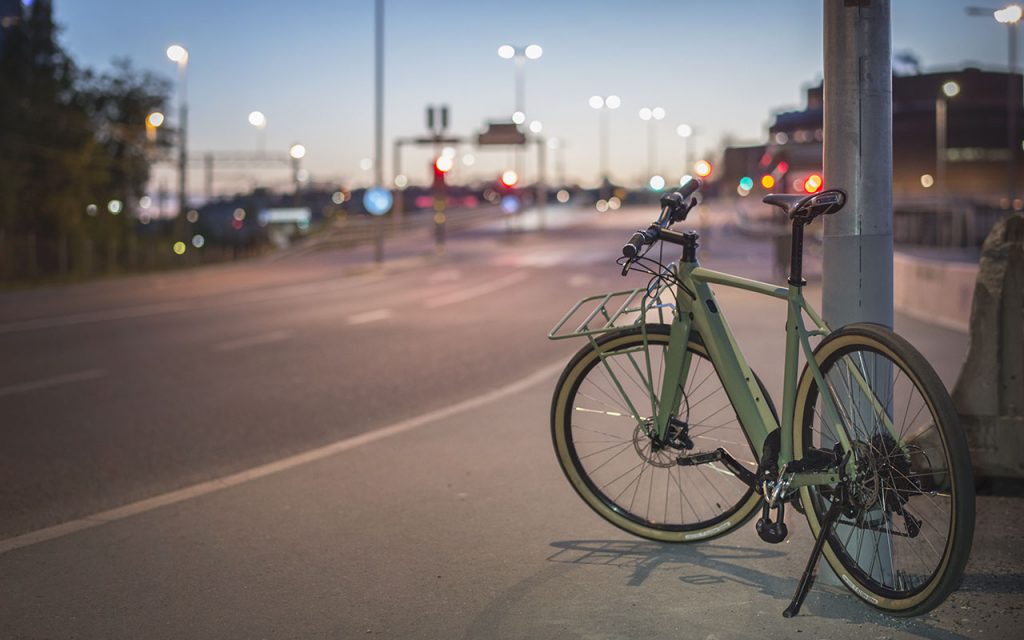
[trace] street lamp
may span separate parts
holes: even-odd
[[[1014,202],[1016,198],[1016,171],[1015,166],[1019,143],[1017,129],[1017,98],[1020,93],[1020,88],[1016,86],[1015,80],[1017,56],[1017,26],[1024,15],[1024,10],[1018,5],[1012,4],[1000,9],[993,11],[989,8],[981,7],[967,7],[966,11],[968,15],[977,16],[986,16],[991,14],[998,23],[1007,25],[1008,31],[1008,65],[1007,88],[1007,149],[1009,154],[1007,168],[1008,202],[1010,207],[1015,209]]]
[[[946,179],[948,118],[947,113],[948,100],[960,94],[960,86],[955,81],[947,81],[942,86],[940,95],[936,99],[936,172],[935,181],[938,185],[938,190],[945,206],[948,195],[948,187]]]
[[[177,64],[179,72],[178,90],[179,108],[178,138],[179,148],[179,208],[177,225],[182,225],[187,209],[187,106],[187,69],[189,57],[189,51],[181,45],[175,44],[167,48],[166,53],[168,59]]]
[[[609,183],[608,166],[608,111],[616,109],[621,105],[621,99],[616,95],[603,96],[593,95],[588,102],[590,107],[599,111],[599,150],[601,181],[601,188],[602,194]]]
[[[267,125],[267,117],[260,111],[251,111],[248,116],[248,122],[258,131],[258,145],[261,152],[265,152],[266,143],[265,132]]]
[[[656,158],[655,130],[656,122],[664,119],[666,115],[664,108],[660,107],[645,107],[640,109],[638,114],[641,120],[648,122],[648,138],[647,142],[648,150],[648,155],[647,180],[650,180],[655,174],[655,168],[657,163]]]
[[[684,146],[683,165],[688,171],[690,158],[693,155],[692,150],[692,146],[696,137],[695,132],[692,126],[688,124],[681,124],[676,127],[676,132],[678,136],[684,139]]]
[[[289,149],[289,156],[291,160],[295,193],[298,194],[300,182],[300,160],[306,156],[306,147],[301,144],[293,144]]]
[[[536,44],[521,46],[503,44],[498,49],[498,55],[503,59],[512,59],[515,63],[515,107],[512,118],[516,126],[526,122],[524,87],[525,64],[526,60],[537,60],[543,55],[543,48]],[[515,163],[517,172],[522,176],[521,155],[518,146],[515,151]]]
[[[515,111],[525,114],[524,95],[524,69],[526,60],[537,60],[543,55],[543,48],[535,44],[520,46],[505,44],[498,48],[498,56],[504,59],[511,59],[515,61]]]
[[[155,144],[156,140],[157,129],[162,126],[165,120],[164,114],[157,111],[155,111],[148,114],[145,121],[145,125],[147,137],[147,142],[151,144]]]

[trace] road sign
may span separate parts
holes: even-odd
[[[366,190],[363,197],[363,205],[366,211],[377,216],[387,213],[391,208],[393,204],[393,196],[389,190],[379,187],[375,187]]]
[[[519,130],[517,125],[513,123],[498,123],[492,122],[488,124],[488,130],[478,135],[478,145],[523,145],[526,141],[526,137],[524,133]]]

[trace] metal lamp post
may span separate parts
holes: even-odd
[[[977,16],[985,16],[992,15],[996,21],[1007,26],[1008,30],[1008,66],[1007,89],[1007,150],[1009,155],[1007,165],[1007,192],[1008,206],[1013,210],[1016,197],[1016,156],[1019,150],[1019,144],[1017,128],[1017,106],[1020,89],[1015,86],[1014,77],[1016,73],[1017,61],[1017,26],[1024,15],[1024,11],[1019,5],[1013,4],[998,10],[982,7],[968,7],[966,11],[968,15]]]
[[[525,66],[526,60],[537,60],[544,54],[541,45],[533,44],[522,46],[503,44],[498,49],[499,58],[514,60],[515,66],[515,110],[512,116],[513,121],[517,126],[526,122],[525,101]],[[517,146],[515,153],[515,168],[518,175],[523,175],[523,170],[520,150]]]
[[[187,200],[187,168],[188,164],[187,147],[187,72],[189,53],[183,46],[176,44],[167,48],[166,54],[169,59],[177,64],[179,72],[178,94],[179,104],[178,140],[179,148],[178,168],[179,174],[179,206],[177,227],[180,229],[186,215],[188,207]]]
[[[695,136],[695,130],[690,124],[679,124],[676,129],[676,134],[684,140],[683,163],[684,168],[687,172],[690,171],[690,161],[693,155],[693,147]]]
[[[664,119],[666,115],[664,108],[660,107],[642,107],[638,114],[640,119],[648,123],[647,130],[648,164],[647,171],[647,175],[644,182],[649,181],[655,175],[657,160],[655,133],[656,122]]]
[[[589,107],[599,111],[599,156],[602,197],[606,186],[610,182],[609,177],[608,158],[609,154],[608,149],[609,144],[608,137],[608,111],[616,109],[621,105],[621,100],[616,94],[603,97],[595,95],[588,100]]]
[[[248,122],[257,130],[258,140],[258,149],[262,154],[266,149],[266,129],[268,121],[265,115],[259,111],[252,111],[248,116]]]
[[[943,83],[941,93],[936,99],[936,178],[942,206],[948,205],[948,198],[949,192],[947,180],[947,147],[948,119],[947,108],[948,100],[959,94],[960,88],[956,82],[951,81]]]

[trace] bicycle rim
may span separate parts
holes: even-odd
[[[552,434],[560,465],[576,491],[596,512],[613,524],[638,536],[664,541],[681,542],[701,540],[720,535],[743,523],[758,504],[758,496],[719,463],[683,467],[675,461],[682,454],[726,448],[753,472],[758,463],[703,346],[692,340],[688,346],[692,362],[675,415],[688,424],[694,448],[687,451],[671,447],[658,448],[648,434],[657,398],[651,399],[652,387],[658,396],[666,362],[668,326],[648,326],[645,347],[644,336],[639,330],[616,334],[599,342],[599,351],[589,347],[580,351],[566,369],[555,392],[552,417]],[[630,405],[640,414],[632,415]]]
[[[873,328],[864,332],[837,333],[819,347],[819,365],[829,394],[834,398],[841,426],[829,423],[818,384],[808,379],[797,405],[802,424],[793,437],[796,452],[811,447],[828,450],[843,440],[837,429],[841,428],[850,447],[839,446],[845,456],[848,450],[856,467],[847,506],[834,529],[827,533],[826,556],[836,573],[859,597],[880,608],[909,615],[923,613],[942,601],[962,574],[973,529],[973,494],[970,488],[971,473],[965,445],[944,387],[922,357],[906,342],[884,329]],[[820,521],[838,494],[835,488],[804,488],[801,495],[813,533],[820,535]]]

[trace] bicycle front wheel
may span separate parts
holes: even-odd
[[[760,497],[718,462],[683,467],[676,462],[680,455],[725,448],[753,473],[758,463],[707,352],[695,334],[687,345],[690,362],[682,387],[682,398],[673,415],[686,424],[694,449],[686,450],[678,443],[658,444],[652,434],[654,413],[666,367],[683,364],[667,362],[669,326],[648,324],[645,332],[637,328],[607,335],[579,351],[564,371],[554,393],[552,409],[552,435],[559,464],[581,498],[603,518],[627,532],[649,539],[670,542],[692,542],[722,535],[744,523],[759,505]],[[762,384],[763,396],[772,404]]]
[[[966,441],[946,389],[927,361],[909,343],[881,325],[856,323],[831,334],[816,349],[815,356],[826,390],[821,389],[806,368],[798,389],[794,419],[794,451],[799,455],[809,449],[827,449],[852,458],[855,469],[847,484],[801,488],[801,500],[814,537],[826,536],[824,553],[832,569],[856,595],[872,605],[896,615],[920,615],[940,604],[959,583],[971,548],[974,524],[974,498],[972,474]],[[844,506],[836,525],[823,533],[821,523],[833,501],[841,500]],[[827,392],[834,408],[832,418],[823,398]]]

